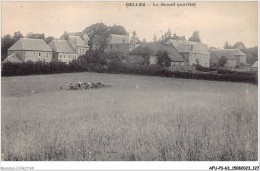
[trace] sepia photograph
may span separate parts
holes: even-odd
[[[155,161],[258,161],[258,1],[192,1],[188,2],[182,1],[127,1],[81,2],[65,1],[56,2],[48,1],[1,1],[1,161],[13,161]],[[243,168],[231,167],[227,170],[259,170],[258,166],[247,166],[242,164]],[[28,166],[27,170],[35,170]],[[207,169],[221,169],[216,167]]]

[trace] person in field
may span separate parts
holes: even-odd
[[[82,84],[81,80],[78,82],[78,86],[80,89]]]

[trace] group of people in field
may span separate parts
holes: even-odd
[[[85,83],[87,82],[82,83],[81,80],[79,82],[75,84],[71,83],[69,85],[69,90],[85,89],[88,89],[101,87],[106,86],[100,82],[96,83],[91,82]]]

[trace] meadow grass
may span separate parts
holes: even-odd
[[[6,160],[33,161],[90,161],[94,160],[105,161],[152,161],[156,160],[171,161],[204,161],[223,160],[228,161],[257,160],[258,135],[257,130],[257,86],[243,83],[235,83],[153,77],[126,75],[87,73],[69,74],[2,78],[2,151]],[[100,81],[111,84],[111,88],[74,91],[58,90],[59,87],[80,79],[92,81]]]

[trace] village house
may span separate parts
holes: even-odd
[[[127,59],[128,63],[135,64],[143,64],[145,59],[144,58],[142,50],[142,48],[146,48],[151,52],[149,56],[149,65],[158,64],[158,56],[156,56],[158,51],[163,51],[167,52],[168,58],[169,59],[167,59],[170,64],[170,67],[174,69],[175,68],[184,67],[185,65],[185,61],[178,51],[177,50],[177,49],[172,46],[167,45],[163,45],[159,43],[145,43],[147,44],[138,47],[129,52],[128,56],[127,54]]]
[[[89,50],[88,41],[86,41],[82,40],[80,36],[68,36],[68,40],[69,44],[73,47],[73,49],[77,52],[78,56],[83,55]]]
[[[81,32],[66,32],[65,30],[64,34],[60,37],[60,39],[65,40],[67,40],[69,36],[78,36],[82,38],[83,40],[84,41],[89,42],[90,39],[87,33]]]
[[[65,62],[67,64],[73,60],[78,58],[78,54],[74,49],[69,43],[68,40],[53,39],[49,44],[48,44],[50,48],[54,51],[53,54],[53,61],[58,62]]]
[[[53,57],[52,50],[46,43],[44,40],[40,39],[20,38],[17,42],[12,45],[8,50],[8,54],[7,58],[3,61],[3,63],[8,62],[30,62],[28,61],[35,62],[39,62],[37,61],[46,62],[51,62]]]
[[[53,61],[64,62],[67,64],[73,60],[78,58],[79,56],[84,55],[89,49],[88,42],[87,38],[86,40],[84,40],[79,36],[68,35],[67,38],[67,40],[57,39],[52,40],[49,44],[49,45],[54,52]]]
[[[258,69],[258,61],[256,61],[252,66],[252,68]]]
[[[210,64],[212,65],[216,65],[221,57],[225,57],[227,60],[225,66],[225,67],[234,68],[241,65],[242,64],[246,64],[246,56],[243,52],[238,49],[214,49],[209,52],[211,52],[210,57]]]
[[[105,50],[106,52],[111,51],[118,51],[123,53],[126,54],[132,50],[137,46],[135,43],[132,43],[127,35],[121,35],[111,34],[108,39],[108,45],[106,49]]]
[[[171,45],[176,48],[178,52],[182,55],[183,59],[187,62],[189,66],[196,65],[198,64],[204,67],[210,67],[210,54],[206,45],[202,43],[189,41],[176,40],[170,39],[165,43],[167,45]]]

